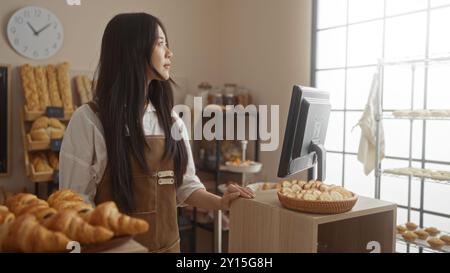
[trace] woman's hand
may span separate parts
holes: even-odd
[[[254,198],[254,192],[249,188],[245,188],[238,185],[232,184],[230,184],[227,188],[227,189],[222,198],[221,199],[221,209],[224,210],[229,210],[230,207],[232,202],[238,198],[241,197],[245,198],[250,199]]]

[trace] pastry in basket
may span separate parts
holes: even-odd
[[[407,241],[411,241],[411,242],[415,241],[418,237],[418,235],[411,231],[408,231],[403,234],[402,233],[403,238]]]
[[[432,236],[435,236],[439,234],[440,232],[440,230],[435,227],[429,227],[424,230],[427,232]]]
[[[402,234],[406,232],[407,230],[407,228],[405,226],[401,225],[397,225],[396,229],[398,234]]]
[[[409,222],[405,224],[406,228],[411,231],[413,231],[417,229],[418,225],[412,222]]]
[[[101,226],[113,231],[115,235],[119,236],[124,235],[134,235],[146,232],[149,228],[148,223],[144,220],[131,217],[125,214],[120,213],[115,203],[111,201],[98,205],[94,210],[82,215],[83,219],[84,219],[89,223],[95,226]]]
[[[446,243],[448,245],[450,245],[450,235],[443,235],[439,238]]]
[[[418,235],[418,238],[422,240],[426,240],[429,236],[429,235],[426,231],[422,230],[417,230],[413,232],[417,235]]]
[[[281,188],[280,193],[288,197],[312,201],[318,200],[323,201],[337,201],[351,199],[353,196],[353,194],[342,187],[338,186],[332,186],[326,185],[320,181],[316,181],[312,180],[308,182],[302,181],[292,180],[294,181],[284,181],[280,183]]]
[[[428,243],[432,248],[439,249],[443,247],[446,243],[438,238],[431,238],[427,241]]]
[[[298,180],[288,181],[287,180],[280,183],[279,184],[278,198],[284,207],[304,212],[326,214],[342,213],[351,210],[356,203],[358,197],[341,186],[327,185],[320,181],[312,180],[307,182]]]
[[[40,153],[37,153],[30,155],[30,161],[34,168],[36,172],[40,173],[41,172],[52,172],[53,170],[51,167],[46,155],[42,152],[38,152]]]
[[[66,251],[66,247],[70,240],[67,236],[60,232],[51,231],[40,224],[34,215],[26,214],[27,215],[20,216],[13,222],[7,226],[6,234],[3,238],[1,243],[2,247],[2,251],[11,252],[61,252]]]
[[[63,233],[72,240],[77,241],[81,244],[91,244],[103,242],[109,240],[114,236],[113,232],[103,227],[99,226],[95,226],[91,225],[84,220],[78,215],[76,211],[70,210],[65,210],[43,220],[41,224],[50,230],[54,231],[58,231]]]
[[[0,204],[0,225],[5,224],[11,223],[15,219],[15,215],[11,212],[9,210],[6,206],[1,206]]]
[[[58,119],[53,118],[49,118],[44,116],[37,119],[32,125],[30,132],[31,139],[34,141],[50,141],[50,139],[60,139],[63,137],[65,130],[65,125],[61,123]]]

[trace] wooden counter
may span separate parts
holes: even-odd
[[[146,253],[148,252],[147,248],[146,248],[134,240],[131,240],[129,241],[123,245],[106,251],[100,252],[103,253]]]
[[[283,208],[277,197],[276,190],[257,192],[255,199],[240,199],[235,201],[231,207],[230,216],[229,252],[258,252],[262,253],[281,252],[308,252],[312,253],[323,252],[369,252],[368,243],[374,241],[380,243],[380,252],[395,252],[396,204],[360,196],[354,208],[350,211],[342,214],[324,215],[303,213]]]

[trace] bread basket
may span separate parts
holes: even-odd
[[[285,196],[278,190],[278,198],[281,204],[286,208],[303,212],[321,214],[337,214],[346,212],[351,210],[357,202],[358,198],[356,194],[352,193],[352,197],[348,199],[335,201],[322,201],[318,200],[312,201],[298,199]]]

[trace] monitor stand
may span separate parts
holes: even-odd
[[[325,181],[326,177],[326,151],[323,145],[315,141],[312,141],[309,148],[309,152],[314,154],[313,165],[313,167],[308,169],[308,181],[313,179],[314,180]],[[313,178],[315,177],[316,170],[317,168],[317,178]]]

